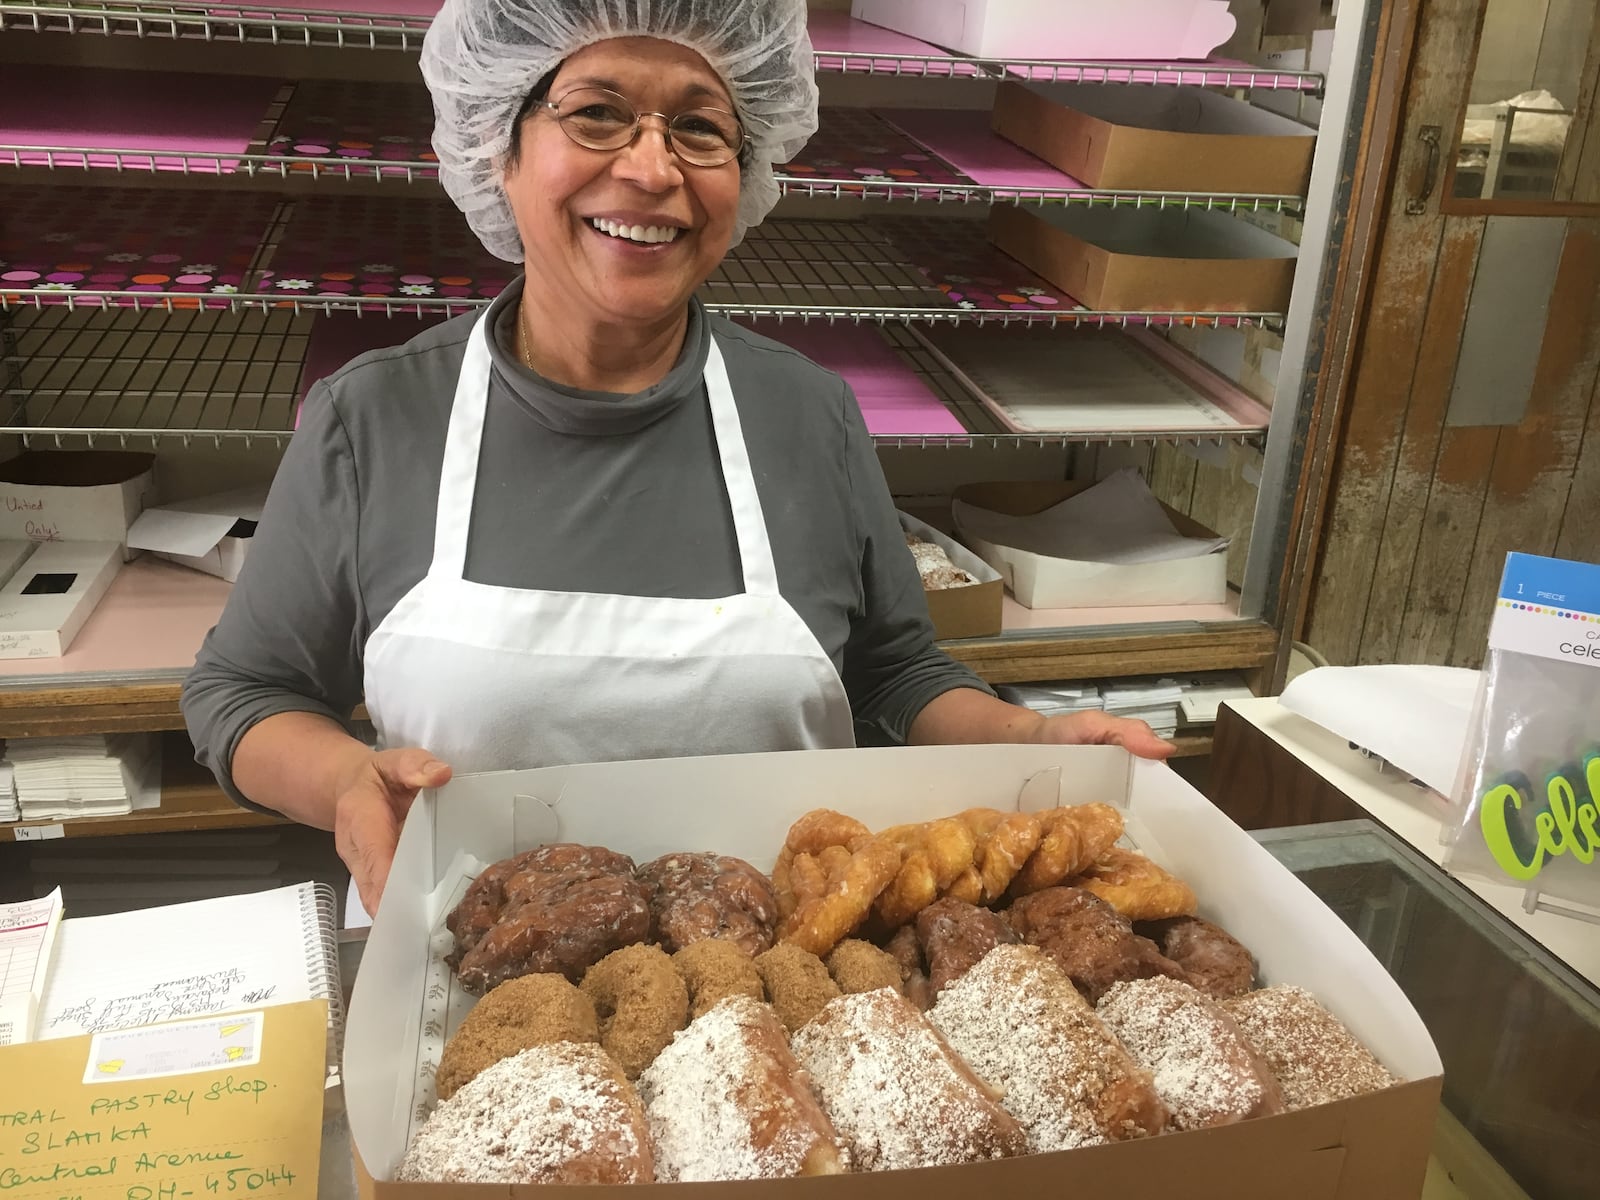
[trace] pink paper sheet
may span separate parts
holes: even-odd
[[[230,172],[237,160],[182,157],[185,152],[212,155],[244,153],[281,84],[267,77],[206,75],[8,63],[5,89],[0,91],[0,145],[178,152],[153,156],[153,160],[132,159],[131,166],[165,171]],[[103,155],[67,157],[24,152],[18,156],[22,165],[60,165],[116,168],[117,158]],[[13,155],[0,150],[0,161],[13,162]]]
[[[982,110],[892,109],[879,112],[883,119],[983,186],[1027,190],[1085,189],[1085,185],[992,132],[990,112]]]
[[[262,242],[275,207],[273,197],[242,193],[229,194],[225,201],[212,191],[26,186],[7,188],[0,228],[0,294],[23,294],[44,303],[64,303],[69,296],[80,304],[132,305],[149,302],[133,296],[99,300],[94,293],[116,292],[185,297],[177,306],[224,307],[229,295],[245,290],[247,269]]]
[[[753,330],[793,348],[819,364],[839,373],[853,389],[869,432],[881,436],[962,435],[968,431],[910,367],[893,350],[875,330],[852,325],[769,321],[749,324]]]
[[[809,15],[809,31],[820,69],[827,71],[852,70],[872,60],[878,63],[901,61],[908,73],[972,76],[978,72],[971,64],[954,62],[949,52],[909,36],[853,19],[847,13],[834,11],[812,11]],[[946,60],[942,63],[922,63],[921,59]]]
[[[438,175],[431,143],[433,113],[428,91],[421,85],[318,80],[298,82],[292,98],[274,130],[267,148],[268,154],[293,159],[339,159],[357,176],[403,176],[404,168],[374,168],[363,165],[366,159],[422,164],[412,169],[414,178],[434,178]]]
[[[450,201],[323,195],[299,200],[270,265],[256,285],[258,290],[290,299],[373,297],[388,300],[484,300],[500,294],[517,269],[487,253]]]
[[[124,566],[63,657],[0,662],[0,677],[98,675],[115,672],[166,672],[176,676],[188,671],[208,630],[217,622],[233,586],[217,577],[147,557]]]
[[[808,179],[860,181],[843,185],[846,193],[862,191],[865,184],[882,185],[902,182],[907,187],[890,189],[890,198],[909,198],[944,185],[971,186],[973,181],[867,109],[827,107],[820,111],[820,128],[793,161],[780,167],[778,173],[789,178],[791,190],[803,190]]]

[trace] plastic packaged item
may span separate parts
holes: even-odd
[[[1507,559],[1490,634],[1489,647],[1455,792],[1456,828],[1447,832],[1446,868],[1522,885],[1529,890],[1527,907],[1553,907],[1539,897],[1563,898],[1594,908],[1595,914],[1561,910],[1600,921],[1600,698],[1600,566],[1512,553]]]

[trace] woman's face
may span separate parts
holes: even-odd
[[[528,276],[561,303],[600,324],[657,322],[675,315],[721,260],[732,240],[741,176],[737,160],[712,168],[684,164],[669,148],[661,120],[648,118],[634,143],[616,151],[593,151],[571,141],[551,111],[535,109],[521,124],[519,161],[507,169],[505,187],[525,249]],[[687,109],[711,107],[734,111],[728,89],[700,56],[676,43],[644,37],[608,40],[587,47],[564,60],[547,97],[554,102],[578,87],[601,87],[625,96],[637,112],[661,112],[669,118]],[[667,227],[678,231],[671,240],[644,244],[597,228],[596,221],[619,226]]]

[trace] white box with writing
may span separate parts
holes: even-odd
[[[0,464],[0,538],[45,542],[124,542],[133,520],[154,499],[154,455],[148,453],[87,451],[27,451]]]
[[[160,557],[235,583],[246,557],[267,496],[268,487],[264,484],[195,499],[170,503],[145,509],[128,530],[129,549],[148,551]]]
[[[0,589],[0,660],[60,657],[64,654],[113,581],[123,562],[123,546],[117,542],[46,542],[39,547]]]

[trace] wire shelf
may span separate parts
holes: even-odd
[[[12,314],[4,343],[4,433],[20,437],[25,444],[64,447],[256,444],[285,445],[293,434],[315,317],[276,310],[267,315],[123,309],[73,312],[62,306]],[[907,327],[887,326],[883,335],[893,350],[967,429],[964,433],[875,435],[874,442],[884,449],[933,449],[1110,444],[1199,444],[1257,440],[1259,436],[1207,435],[1179,432],[1069,431],[1025,434],[1006,431],[983,405]]]
[[[62,146],[0,145],[0,167],[33,168],[62,171],[97,170],[121,174],[166,173],[203,177],[236,175],[282,179],[299,178],[348,182],[378,179],[408,184],[437,183],[437,164],[419,161],[142,150]],[[1289,195],[1239,195],[1223,193],[1111,191],[1088,188],[1018,188],[963,184],[937,184],[788,175],[781,172],[776,177],[781,195],[839,200],[908,200],[925,203],[987,206],[996,202],[1024,205],[1090,205],[1113,208],[1202,210],[1233,213],[1256,212],[1299,212],[1303,199]]]
[[[284,444],[292,432],[311,318],[275,311],[261,318],[230,313],[149,311],[127,308],[81,313],[53,307],[16,316],[7,347],[6,430],[30,444],[139,446],[172,439],[220,445],[224,442]]]
[[[981,223],[957,219],[903,218],[882,222],[769,220],[732,250],[701,290],[708,309],[731,316],[811,322],[1040,325],[1109,328],[1161,326],[1281,326],[1282,314],[1264,312],[1110,311],[1084,309],[987,245]],[[434,287],[402,288],[391,278],[319,285],[316,271],[301,278],[269,278],[274,273],[252,270],[240,284],[207,291],[143,290],[45,282],[23,287],[0,285],[0,308],[132,309],[173,313],[188,310],[306,314],[344,312],[423,316],[456,315],[486,306],[499,285],[463,276],[456,295],[440,295]],[[1010,278],[988,292],[951,290],[966,264],[977,264],[976,276],[992,261]],[[266,235],[272,244],[285,233],[276,221]],[[272,263],[277,268],[285,251],[279,246]],[[296,252],[308,252],[292,240],[286,244]]]
[[[351,11],[279,8],[263,11],[201,2],[177,4],[148,0],[68,0],[59,4],[33,0],[0,0],[0,31],[54,32],[328,48],[417,51],[433,14],[422,5],[395,4],[413,11],[385,14]],[[1168,86],[1172,85],[1319,92],[1324,82],[1320,73],[1265,68],[1237,62],[1118,62],[1017,59],[1000,61],[948,53],[906,37],[897,40],[913,50],[884,52],[851,44],[850,31],[861,24],[837,14],[812,14],[816,71],[830,73],[995,80],[1009,76],[1044,81]]]

